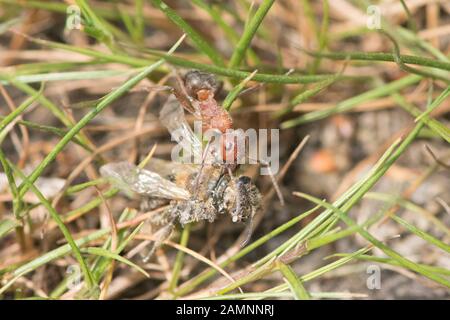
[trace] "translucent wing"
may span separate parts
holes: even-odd
[[[179,174],[179,173],[192,174],[197,172],[196,166],[191,164],[185,164],[177,162],[169,161],[162,159],[157,158],[153,156],[150,162],[144,167],[151,171],[155,172],[159,174],[163,177],[175,176]]]
[[[171,95],[161,110],[159,117],[161,122],[168,130],[171,134],[173,140],[177,141],[183,148],[184,151],[189,153],[189,155],[193,155],[197,159],[201,159],[202,155],[202,146],[201,142],[191,129],[185,118],[184,111],[182,107],[175,96]]]
[[[100,172],[103,177],[111,179],[117,187],[126,192],[131,191],[143,195],[168,199],[180,199],[185,200],[189,199],[190,194],[186,189],[178,187],[177,185],[162,177],[157,173],[144,169],[139,168],[126,162],[119,162],[115,163],[110,163],[105,165],[100,168]]]

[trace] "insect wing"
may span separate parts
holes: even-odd
[[[188,153],[188,156],[193,155],[197,159],[201,159],[202,155],[202,146],[201,142],[191,129],[185,118],[184,111],[177,99],[172,95],[171,95],[161,110],[159,117],[162,124],[167,128],[171,135],[173,140],[179,143],[183,147],[183,151]]]
[[[100,172],[103,177],[111,179],[118,188],[129,193],[130,191],[143,195],[168,199],[178,199],[187,200],[190,195],[188,191],[179,187],[172,182],[160,176],[158,173],[136,167],[137,166],[124,162],[118,162],[116,163],[110,163],[105,165],[100,168]]]
[[[154,157],[153,156],[150,162],[144,167],[149,170],[157,173],[166,178],[170,176],[174,177],[175,176],[181,173],[192,174],[196,172],[196,166],[191,164],[187,164],[165,160]]]

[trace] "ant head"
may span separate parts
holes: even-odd
[[[189,95],[190,96],[199,100],[207,100],[211,96],[213,97],[219,90],[221,86],[217,80],[214,75],[208,73],[202,72],[196,70],[192,70],[185,74],[184,80],[184,84]]]

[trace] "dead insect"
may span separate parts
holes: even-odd
[[[121,189],[141,196],[141,209],[147,211],[168,202],[168,208],[149,220],[150,224],[159,229],[154,233],[155,239],[152,248],[143,260],[148,260],[156,247],[169,237],[177,221],[182,225],[203,220],[213,222],[220,214],[229,214],[233,222],[249,222],[247,229],[248,234],[244,244],[248,241],[252,230],[252,219],[261,205],[261,194],[249,177],[245,176],[234,177],[232,173],[236,166],[228,167],[218,163],[185,164],[166,161],[153,158],[146,169],[124,162],[106,164],[100,168],[101,175],[111,179],[115,185]],[[172,135],[182,136],[184,142],[189,144],[194,154],[205,160],[209,155],[208,149],[202,153],[202,143],[194,133],[185,118],[182,106],[187,109],[191,107],[194,114],[198,113],[204,121],[205,128],[215,128],[222,132],[227,128],[231,128],[232,122],[228,113],[220,107],[214,99],[214,94],[219,88],[214,76],[192,71],[186,75],[183,87],[188,93],[184,96],[178,91],[173,91],[175,96],[170,96],[160,112],[160,121]]]

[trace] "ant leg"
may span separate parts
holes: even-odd
[[[128,92],[143,92],[141,91],[150,92],[155,91],[159,92],[164,91],[168,91],[173,94],[181,105],[186,110],[190,113],[196,116],[198,115],[197,109],[192,105],[195,105],[195,101],[186,95],[182,92],[174,88],[169,86],[157,85],[141,85],[143,86],[135,87]]]
[[[237,201],[235,210],[233,212],[231,215],[232,217],[232,222],[236,223],[237,222],[239,221],[241,217],[240,216],[241,208],[240,201]],[[228,166],[226,166],[226,171],[227,169],[228,174],[233,185],[235,186],[237,185],[237,181],[233,175],[233,173],[230,167]],[[236,213],[238,214],[235,214]]]
[[[142,85],[133,88],[128,92],[139,92],[143,91],[147,92],[158,91],[156,92],[163,91],[172,91],[173,89],[172,87],[163,85]]]
[[[173,68],[173,73],[174,73],[177,84],[180,89],[179,90],[174,88],[172,88],[172,92],[178,100],[183,107],[185,109],[190,113],[194,115],[198,118],[200,118],[200,113],[199,109],[200,109],[198,104],[187,92],[184,82],[181,77],[177,70],[178,69]]]
[[[243,95],[247,94],[257,89],[262,88],[267,84],[265,83],[259,83],[241,91],[238,95],[240,97]],[[290,69],[284,74],[285,76],[289,75],[295,71],[294,69]]]
[[[250,159],[254,161],[258,162],[266,167],[269,173],[269,176],[273,185],[275,191],[279,199],[282,206],[286,205],[285,204],[284,198],[282,194],[278,184],[272,171],[269,163],[263,160],[259,160],[248,157]]]
[[[171,88],[171,92],[176,98],[184,109],[198,118],[200,117],[199,115],[198,108],[195,107],[195,101],[191,101],[191,99],[180,91],[174,88]]]
[[[260,160],[261,164],[262,164],[267,167],[268,173],[269,171],[269,176],[272,182],[273,186],[282,206],[286,205],[285,204],[284,198],[282,194],[278,184],[270,167],[270,164],[264,161],[265,160]]]
[[[145,264],[152,257],[156,249],[160,247],[163,243],[163,242],[169,238],[173,231],[174,227],[174,221],[171,221],[171,222],[157,231],[154,235],[156,239],[152,241],[152,243],[148,246],[150,246],[146,251],[142,253],[142,260]]]
[[[211,146],[210,141],[209,141],[203,154],[202,159],[201,165],[199,169],[199,171],[196,177],[196,179],[194,185],[194,189],[195,193],[194,196],[196,196],[198,192],[199,188],[200,178],[202,174],[203,169],[205,164],[206,159],[208,155],[210,144]]]

